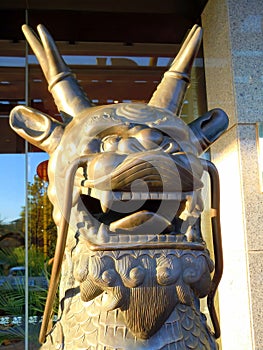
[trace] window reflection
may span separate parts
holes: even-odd
[[[29,65],[26,71],[25,42],[12,43],[0,39],[1,54],[0,59],[0,160],[1,164],[0,179],[0,287],[2,292],[0,296],[0,348],[4,349],[7,344],[28,341],[28,349],[38,349],[38,332],[41,321],[56,238],[56,228],[52,219],[52,207],[47,196],[47,182],[37,174],[37,169],[40,164],[48,159],[48,155],[31,145],[26,146],[24,141],[9,128],[9,114],[12,108],[17,105],[26,104],[26,94],[30,106],[59,120],[60,115],[47,88],[47,84],[35,56],[31,54],[26,58]],[[177,44],[169,57],[164,45],[146,45],[122,46],[109,43],[105,46],[100,43],[87,43],[83,42],[72,45],[64,42],[58,42],[58,46],[65,60],[77,77],[84,90],[92,101],[97,105],[119,102],[147,102],[158,84],[164,72],[172,61],[178,49]],[[185,99],[181,117],[187,123],[206,112],[204,82],[203,59],[198,57],[195,61],[192,73],[192,82]],[[28,295],[28,317],[25,319],[26,293]],[[27,325],[29,333],[25,335],[25,321]],[[28,253],[28,271],[26,264],[26,253]],[[51,33],[56,39],[56,32]],[[25,252],[25,243],[28,248]],[[24,287],[28,287],[27,293]]]
[[[0,286],[1,290],[0,297],[0,347],[4,348],[8,345],[19,342],[23,344],[25,336],[25,317],[25,229],[24,220],[22,213],[26,204],[25,192],[26,176],[26,170],[25,141],[13,133],[9,125],[9,113],[14,106],[18,103],[25,104],[25,86],[24,82],[25,74],[25,59],[23,50],[10,56],[10,51],[1,50],[0,65],[0,159],[1,166],[0,177],[0,191],[1,195],[0,208]]]

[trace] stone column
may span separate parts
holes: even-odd
[[[222,350],[263,350],[263,194],[260,186],[256,126],[256,122],[263,122],[263,35],[262,31],[263,19],[263,2],[258,0],[209,0],[202,15],[202,24],[204,31],[204,50],[206,82],[208,109],[219,107],[225,110],[230,119],[230,125],[228,131],[211,149],[211,158],[219,170],[221,182],[221,220],[224,255],[224,274],[219,290],[219,297],[220,319],[222,334]]]

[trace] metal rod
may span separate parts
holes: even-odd
[[[62,216],[61,222],[59,228],[54,258],[50,280],[49,288],[44,311],[42,323],[39,336],[39,342],[44,344],[53,308],[55,298],[60,278],[61,267],[66,245],[67,237],[70,215],[72,204],[72,190],[74,183],[74,179],[77,169],[90,160],[90,156],[84,156],[77,159],[70,164],[66,172],[65,179],[65,195],[63,203]]]
[[[25,286],[25,338],[24,340],[25,350],[29,350],[29,345],[28,341],[29,337],[29,266],[28,262],[29,238],[29,219],[28,196],[28,143],[25,139]],[[29,68],[28,55],[29,53],[28,44],[26,41],[25,46],[25,102],[28,107],[29,104]],[[28,21],[28,11],[29,10],[25,9],[25,18],[26,24]]]
[[[214,298],[220,281],[222,276],[223,270],[223,259],[222,240],[221,236],[220,215],[220,190],[219,177],[218,172],[215,166],[212,162],[206,160],[202,160],[203,165],[207,168],[208,173],[210,177],[211,185],[211,205],[213,212],[211,219],[212,231],[212,235],[214,252],[215,266],[215,271],[212,280],[210,291],[207,298],[207,303],[211,319],[214,329],[214,335],[216,339],[220,337],[220,327],[217,315],[214,304]]]

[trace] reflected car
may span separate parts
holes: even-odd
[[[11,267],[9,271],[8,276],[0,276],[0,286],[8,285],[13,287],[14,288],[25,284],[25,274],[26,270],[24,266],[17,266],[15,267]],[[45,276],[39,276],[33,277],[29,276],[28,281],[28,285],[30,289],[47,289],[48,287],[48,282]]]

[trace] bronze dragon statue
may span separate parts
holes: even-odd
[[[52,38],[44,26],[38,25],[39,37],[25,24],[22,29],[39,61],[63,121],[59,121],[33,108],[22,106],[15,107],[10,114],[10,126],[21,136],[50,155],[48,170],[49,182],[48,195],[54,207],[53,217],[59,231],[52,272],[40,336],[41,349],[103,349],[107,350],[134,349],[146,350],[217,349],[216,338],[221,335],[213,302],[214,295],[222,274],[222,254],[220,242],[218,177],[215,165],[199,157],[228,127],[228,118],[222,110],[214,109],[187,125],[180,119],[181,108],[190,79],[191,68],[201,43],[202,29],[196,25],[192,28],[170,68],[165,74],[148,104],[136,103],[123,103],[94,107],[80,87],[76,78],[62,59]],[[202,236],[200,219],[203,208],[201,193],[203,185],[202,176],[205,171],[210,175],[212,192],[211,207],[212,235],[216,261],[212,260]],[[50,321],[55,293],[60,282],[60,308],[57,322],[53,326]],[[205,316],[200,310],[199,298],[206,297],[214,330],[209,329]]]

